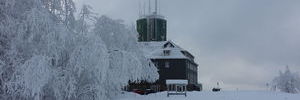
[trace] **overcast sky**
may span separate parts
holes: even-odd
[[[217,84],[215,82],[220,82],[222,87],[226,90],[234,90],[238,88],[240,90],[262,90],[266,89],[266,83],[270,82],[272,78],[278,75],[279,70],[283,70],[287,64],[294,72],[300,72],[300,0],[159,0],[160,14],[164,15],[168,21],[168,40],[172,40],[177,44],[191,52],[196,57],[195,61],[199,64],[199,74],[198,76],[199,82],[203,83],[205,90],[210,89]],[[78,6],[85,4],[90,4],[99,15],[106,15],[115,19],[123,19],[127,25],[134,24],[139,14],[139,2],[145,2],[148,0],[75,0]]]

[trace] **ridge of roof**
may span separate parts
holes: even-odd
[[[190,59],[181,51],[185,51],[186,53],[186,50],[185,50],[170,40],[166,41],[157,41],[143,42],[139,42],[140,46],[142,49],[142,50],[147,57],[154,59]],[[170,54],[169,55],[165,55],[164,52],[166,50],[170,50]],[[165,47],[166,43],[167,44],[169,43],[174,46],[172,47]]]

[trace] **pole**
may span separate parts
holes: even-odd
[[[157,0],[155,0],[155,14],[157,14],[158,4]]]

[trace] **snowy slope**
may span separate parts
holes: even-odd
[[[300,100],[300,94],[291,94],[279,92],[261,91],[232,91],[214,92],[208,92],[204,91],[206,92],[188,92],[188,93],[187,97],[179,95],[177,96],[173,96],[167,97],[165,92],[153,94],[142,96],[144,95],[139,95],[132,93],[126,93],[119,96],[117,100]]]

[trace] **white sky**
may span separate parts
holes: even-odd
[[[158,0],[160,3],[160,13],[166,17],[168,21],[168,39],[173,41],[191,52],[196,57],[196,61],[199,65],[199,82],[203,83],[205,89],[210,89],[216,85],[216,82],[221,82],[221,86],[226,90],[234,90],[238,88],[241,90],[259,90],[266,89],[266,83],[270,82],[272,78],[278,75],[279,70],[284,69],[287,64],[295,72],[300,72],[300,5],[300,0]],[[106,15],[115,19],[123,19],[127,25],[135,24],[135,20],[138,18],[139,6],[139,2],[145,2],[148,0],[75,0],[79,9],[81,4],[90,4],[94,9],[94,11],[100,15]]]

